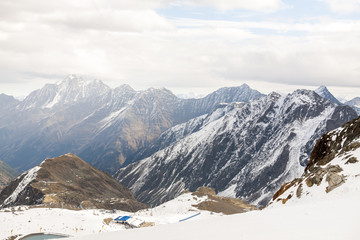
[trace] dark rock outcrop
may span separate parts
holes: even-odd
[[[325,193],[328,193],[339,187],[350,179],[352,180],[357,179],[360,175],[360,169],[357,173],[355,166],[359,169],[359,160],[356,150],[360,148],[360,117],[357,118],[334,130],[323,135],[317,142],[311,154],[309,162],[302,176],[294,180],[283,185],[275,194],[272,199],[271,204],[279,202],[285,203],[296,195],[296,198],[306,197],[313,194],[318,195],[322,193],[315,189],[322,185],[326,185],[323,188]],[[303,186],[306,186],[306,191],[303,191]]]

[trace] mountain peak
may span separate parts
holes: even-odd
[[[327,88],[326,86],[322,85],[316,89],[315,92],[320,96],[327,99],[336,104],[341,105],[342,105],[342,104],[339,100],[335,98]]]
[[[81,76],[78,76],[74,74],[71,74],[67,76],[62,80],[56,83],[56,85],[72,85],[82,83],[82,84],[86,84],[86,83]]]

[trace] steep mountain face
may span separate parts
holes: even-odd
[[[246,104],[233,103],[216,109],[210,114],[201,116],[171,128],[162,134],[156,143],[142,152],[143,156],[152,155],[144,159],[119,170],[114,176],[123,184],[129,187],[140,200],[152,204],[159,204],[173,198],[185,189],[192,191],[201,186],[213,187],[220,195],[240,198],[250,203],[261,206],[266,205],[276,191],[283,183],[301,175],[306,165],[311,151],[317,139],[325,132],[331,130],[356,117],[355,111],[347,106],[340,106],[321,97],[312,91],[298,90],[285,96],[274,93],[255,101],[251,101]]]
[[[347,123],[341,127],[323,135],[317,142],[311,154],[310,160],[301,177],[285,184],[279,189],[273,197],[271,204],[281,204],[298,202],[311,201],[317,198],[321,199],[326,198],[330,195],[332,196],[336,195],[340,196],[345,193],[360,190],[360,127],[360,117]]]
[[[353,108],[358,114],[359,116],[360,114],[360,97],[355,97],[357,98],[354,98],[351,100],[344,103],[344,104],[349,106]]]
[[[335,98],[327,88],[326,86],[321,86],[315,90],[316,93],[322,97],[327,99],[334,103],[341,105],[343,104],[336,98]]]
[[[70,75],[61,82],[54,84],[47,84],[43,88],[33,92],[21,102],[8,109],[5,114],[0,114],[0,158],[16,169],[22,171],[39,164],[39,159],[48,158],[61,155],[68,152],[73,152],[103,170],[113,173],[121,167],[133,162],[139,151],[157,139],[162,132],[175,125],[209,112],[222,102],[235,101],[246,101],[259,98],[261,94],[245,85],[238,87],[220,89],[202,99],[180,99],[166,89],[155,89],[151,88],[145,91],[136,91],[126,84],[112,90],[99,80],[87,82],[74,75]]]
[[[2,161],[0,159],[0,191],[10,182],[18,175],[18,172],[13,169]]]
[[[119,209],[127,211],[136,211],[148,207],[145,205],[136,201],[131,192],[106,173],[98,170],[73,154],[67,154],[62,156],[51,159],[47,159],[37,166],[24,173],[6,187],[0,194],[0,201],[1,207],[6,207],[20,205],[30,205],[39,204],[48,207],[87,208]]]

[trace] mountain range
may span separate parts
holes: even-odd
[[[253,99],[257,99],[264,95],[244,84],[240,87],[222,88],[201,99],[180,99],[166,89],[157,89],[151,88],[144,91],[135,91],[128,84],[112,89],[99,80],[87,82],[74,75],[70,75],[62,81],[56,84],[47,84],[42,88],[31,93],[22,102],[1,94],[1,97],[7,100],[0,107],[0,158],[19,171],[26,170],[40,163],[41,159],[62,155],[68,152],[73,152],[97,167],[111,173],[132,162],[137,152],[147,146],[169,128],[211,111],[221,103],[238,102],[246,102]]]
[[[19,171],[27,170],[41,163],[41,159],[46,159],[72,152],[96,167],[109,173],[114,173],[119,182],[131,189],[139,200],[156,205],[175,197],[187,188],[193,191],[202,186],[212,187],[223,196],[237,197],[259,206],[266,205],[274,193],[283,183],[301,175],[316,140],[323,134],[355,118],[357,114],[353,109],[341,103],[323,85],[315,91],[299,90],[284,96],[274,92],[268,95],[264,95],[245,84],[239,87],[222,88],[202,98],[196,99],[180,99],[168,90],[150,88],[143,91],[136,91],[128,85],[122,85],[113,89],[109,87],[100,80],[86,81],[75,75],[70,75],[56,84],[47,84],[42,88],[32,92],[22,102],[8,95],[1,94],[0,117],[0,158]]]
[[[192,191],[201,186],[213,187],[220,195],[240,198],[252,204],[264,207],[283,183],[301,175],[306,165],[310,154],[318,138],[323,134],[357,117],[356,112],[348,106],[336,104],[309,90],[298,90],[290,94],[284,95],[273,93],[248,103],[234,103],[223,105],[212,112],[171,128],[162,134],[155,143],[143,151],[144,159],[120,169],[114,176],[123,184],[131,189],[139,200],[152,204],[159,204],[175,197],[185,189]]]

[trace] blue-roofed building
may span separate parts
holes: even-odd
[[[132,217],[128,216],[120,216],[116,218],[115,217],[114,221],[124,223],[129,219]]]

